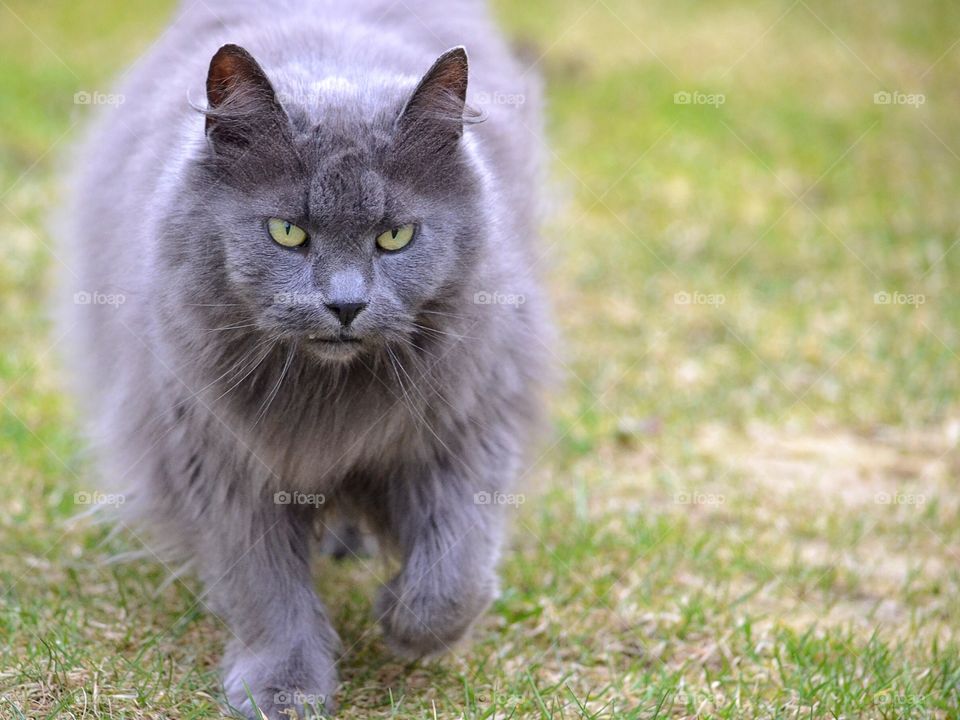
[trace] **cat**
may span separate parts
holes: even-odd
[[[205,587],[199,600],[229,627],[222,672],[226,700],[249,717],[278,718],[288,708],[334,710],[341,643],[310,575],[313,526],[343,527],[335,516],[366,527],[401,569],[381,587],[373,608],[389,650],[407,660],[440,655],[464,637],[498,593],[497,566],[512,506],[504,503],[521,480],[542,412],[551,333],[548,308],[538,277],[537,237],[541,128],[538,82],[513,56],[481,0],[228,0],[184,5],[162,37],[123,79],[115,106],[104,108],[79,157],[63,246],[72,295],[65,326],[74,342],[70,356],[105,481],[124,495],[122,521],[159,557],[183,560]]]

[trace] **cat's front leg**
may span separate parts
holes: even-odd
[[[199,552],[205,589],[202,601],[224,619],[231,634],[223,662],[225,691],[230,705],[259,720],[250,698],[268,720],[285,720],[287,708],[295,708],[301,718],[315,710],[332,709],[337,683],[335,664],[339,649],[338,638],[313,587],[309,565],[310,517],[299,508],[275,502],[273,497],[247,498],[222,510],[206,529]]]
[[[399,547],[403,562],[403,570],[380,590],[375,609],[389,648],[400,657],[414,659],[439,655],[451,649],[465,634],[498,593],[496,566],[502,541],[504,507],[490,501],[495,494],[461,475],[438,470],[428,478],[409,479],[392,487],[388,520],[391,538]]]

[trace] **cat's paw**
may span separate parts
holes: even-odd
[[[439,587],[432,583],[404,587],[401,575],[380,589],[375,606],[375,614],[379,619],[387,646],[397,656],[410,660],[436,657],[450,651],[466,635],[477,618],[484,612],[496,595],[496,581],[482,583],[454,595],[443,594],[422,589],[426,587]]]
[[[227,699],[231,707],[239,711],[251,720],[283,720],[329,717],[335,709],[335,693],[338,685],[333,658],[326,652],[306,652],[299,647],[280,663],[259,655],[237,654],[227,660],[224,682]],[[296,710],[296,716],[286,711]]]

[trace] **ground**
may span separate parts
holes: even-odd
[[[436,663],[405,665],[390,658],[370,620],[372,593],[386,569],[378,561],[319,562],[323,589],[346,645],[342,718],[761,718],[956,717],[960,714],[960,488],[960,304],[953,288],[960,278],[960,85],[960,6],[952,2],[604,0],[497,2],[502,23],[547,80],[551,176],[540,266],[553,295],[561,338],[555,351],[561,378],[551,400],[552,431],[529,470],[503,567],[504,593],[474,632],[474,644]],[[171,4],[0,1],[0,498],[0,716],[6,718],[206,718],[219,716],[217,661],[227,631],[197,600],[198,585],[188,577],[165,585],[168,570],[154,559],[108,564],[110,557],[140,547],[135,536],[75,518],[93,481],[78,429],[83,423],[61,387],[57,343],[43,304],[56,271],[47,222],[58,201],[58,164],[90,113],[74,93],[110,92],[111,80],[161,32]]]

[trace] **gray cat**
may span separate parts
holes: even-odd
[[[77,340],[71,359],[99,446],[104,477],[125,494],[130,528],[147,528],[151,551],[175,554],[195,569],[205,586],[201,602],[222,617],[232,633],[223,663],[228,702],[253,717],[251,698],[270,719],[288,707],[333,706],[340,643],[310,577],[311,541],[315,525],[334,527],[333,516],[368,527],[402,568],[380,591],[374,610],[389,649],[405,659],[436,655],[460,640],[497,594],[496,567],[513,492],[539,415],[548,323],[536,279],[536,197],[540,125],[537,90],[508,50],[480,0],[227,0],[191,4],[122,82],[123,104],[105,108],[80,161],[64,247],[73,302],[66,327]]]

